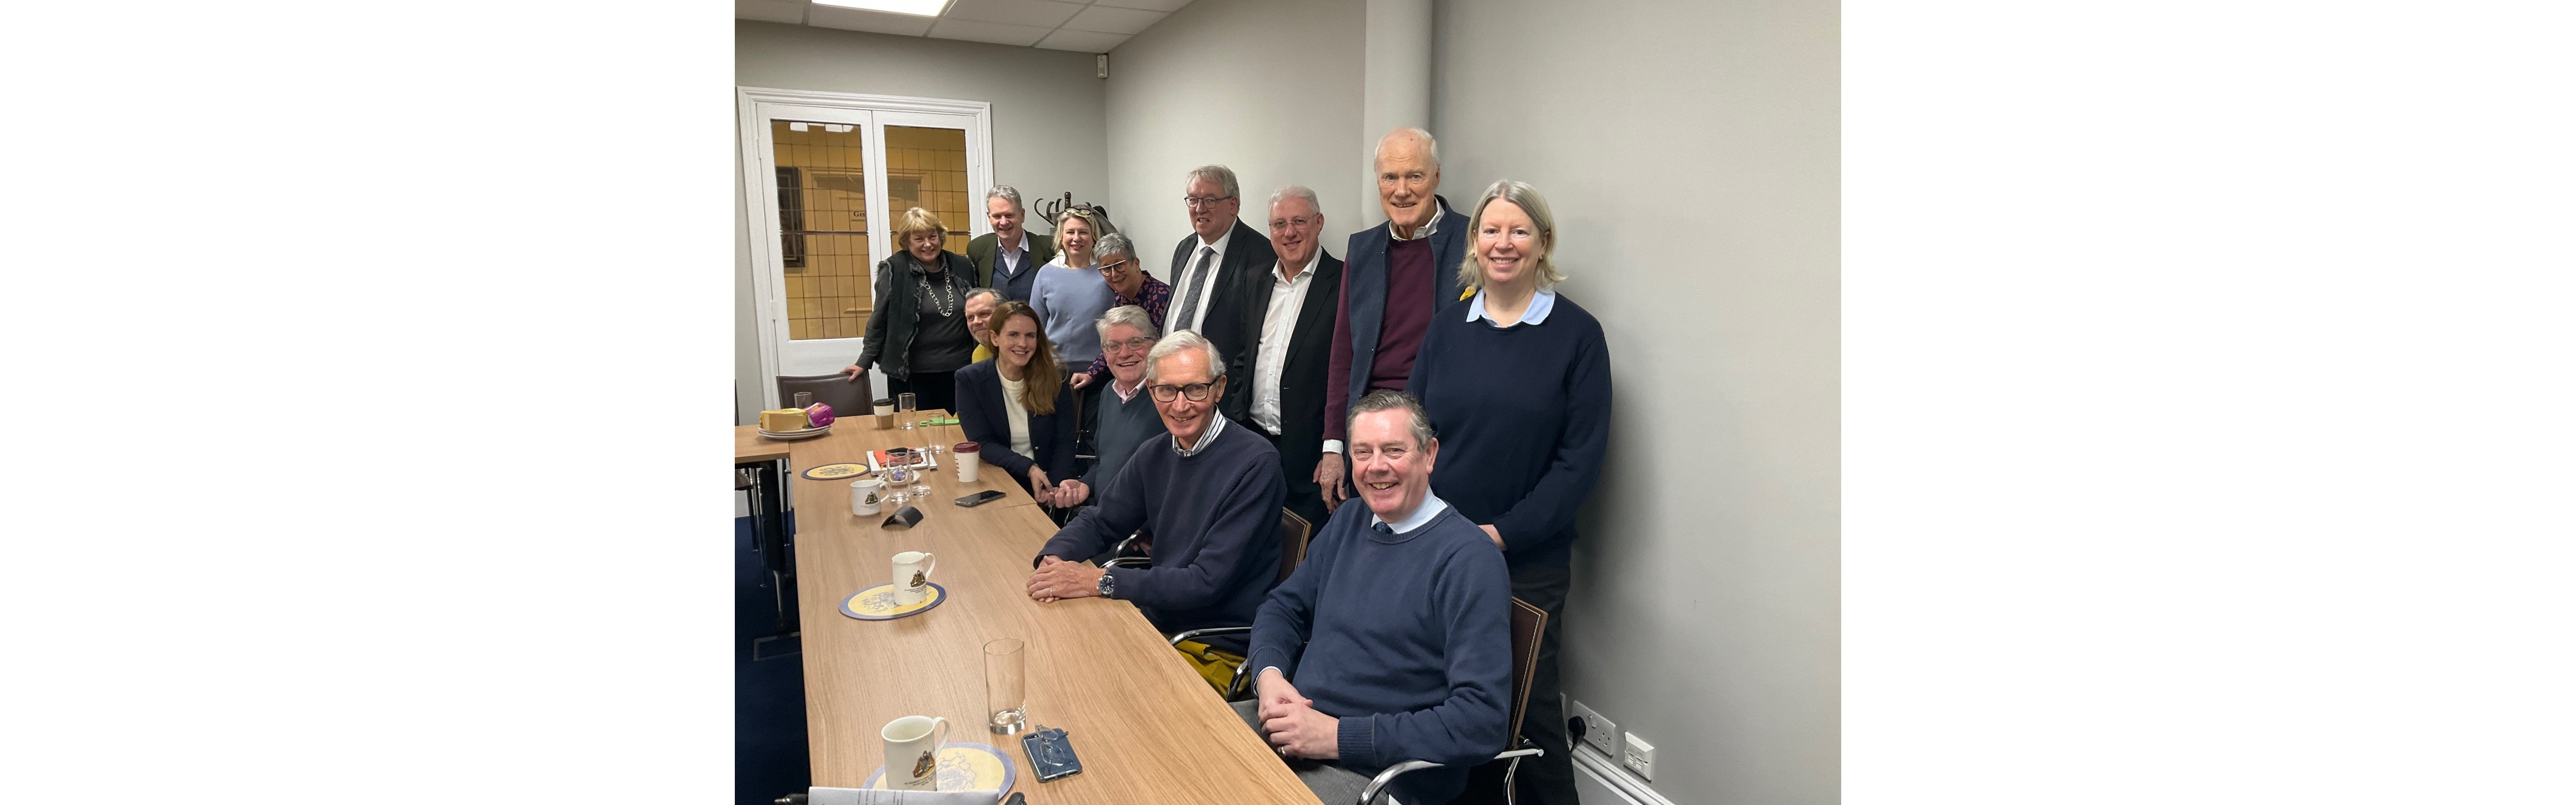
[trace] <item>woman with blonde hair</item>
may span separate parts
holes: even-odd
[[[1480,527],[1504,554],[1515,596],[1548,612],[1529,691],[1522,733],[1543,746],[1563,746],[1556,660],[1569,581],[1568,558],[1576,536],[1576,514],[1597,484],[1606,451],[1612,384],[1604,330],[1591,314],[1553,289],[1564,277],[1552,261],[1558,240],[1552,214],[1535,187],[1506,179],[1490,186],[1474,206],[1465,235],[1468,254],[1457,277],[1474,295],[1440,309],[1428,326],[1405,389],[1422,402],[1442,449],[1430,480],[1432,492]],[[1572,802],[1572,769],[1564,754],[1552,752],[1520,767],[1517,783],[1526,801]]]
[[[888,377],[887,394],[913,393],[919,408],[955,411],[953,374],[968,363],[978,343],[968,328],[967,297],[975,287],[973,263],[963,255],[944,251],[945,227],[934,214],[915,206],[902,214],[895,232],[903,249],[874,267],[875,296],[860,360],[842,370],[855,380],[872,364]]]
[[[1116,232],[1103,212],[1087,203],[1064,210],[1054,222],[1058,252],[1036,275],[1029,300],[1050,342],[1059,350],[1059,356],[1067,366],[1086,367],[1101,353],[1095,323],[1113,304],[1114,294],[1096,275],[1097,260],[1094,249],[1100,238]]]
[[[968,438],[981,444],[980,461],[1003,470],[1041,502],[1053,500],[1053,480],[1074,475],[1075,405],[1063,371],[1033,309],[1026,303],[1006,300],[997,306],[987,324],[997,353],[994,358],[969,365],[955,373],[954,388],[960,427]]]

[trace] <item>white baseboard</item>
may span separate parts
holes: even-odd
[[[1571,753],[1573,764],[1577,769],[1622,798],[1630,805],[1676,805],[1672,801],[1652,789],[1643,781],[1611,759],[1588,745],[1579,745]]]

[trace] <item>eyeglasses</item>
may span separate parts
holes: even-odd
[[[1122,271],[1123,267],[1135,262],[1131,259],[1124,259],[1115,262],[1105,263],[1097,268],[1098,272],[1105,276],[1114,276]]]
[[[1184,200],[1186,205],[1192,209],[1205,208],[1211,208],[1219,202],[1232,198],[1231,196],[1185,196]]]
[[[1283,219],[1274,219],[1269,223],[1272,228],[1292,227],[1297,228],[1304,228],[1320,219],[1304,217],[1301,216]]]
[[[1148,349],[1156,342],[1155,338],[1143,336],[1136,336],[1128,339],[1103,342],[1103,348],[1109,351],[1131,351]]]
[[[1167,384],[1155,385],[1147,387],[1157,402],[1169,402],[1174,400],[1176,396],[1186,396],[1191,402],[1204,401],[1208,399],[1214,387],[1214,383],[1197,383],[1186,386],[1175,386]]]

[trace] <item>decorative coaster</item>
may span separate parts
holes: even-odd
[[[872,471],[865,465],[857,463],[836,463],[813,467],[801,473],[802,477],[815,480],[832,480],[852,478]]]
[[[944,602],[947,597],[944,587],[932,581],[930,593],[921,602],[907,606],[896,604],[895,586],[890,583],[868,588],[851,595],[842,602],[841,611],[845,616],[862,620],[887,620],[911,616],[935,607]]]
[[[978,743],[952,741],[943,746],[938,753],[936,778],[938,791],[996,790],[1007,795],[1016,782],[1016,764],[1004,753],[991,746]],[[861,789],[886,790],[883,785],[884,769],[880,767],[861,785]]]

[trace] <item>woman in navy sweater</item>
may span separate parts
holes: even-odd
[[[1506,180],[1492,184],[1477,203],[1468,228],[1469,256],[1459,268],[1460,284],[1476,294],[1438,312],[1429,326],[1406,387],[1426,408],[1442,449],[1431,479],[1432,489],[1503,549],[1515,596],[1548,611],[1522,731],[1543,746],[1563,746],[1556,661],[1576,515],[1597,482],[1605,454],[1611,401],[1611,372],[1603,330],[1592,314],[1550,290],[1562,277],[1551,261],[1555,240],[1551,215],[1536,189],[1525,183]],[[1526,801],[1574,803],[1570,757],[1552,751],[1523,766],[1517,781]]]
[[[960,426],[968,438],[980,443],[980,461],[1002,469],[1034,496],[1047,501],[1054,480],[1072,475],[1076,421],[1071,391],[1035,311],[1024,302],[1008,301],[998,305],[988,321],[997,355],[957,370],[954,383]]]

